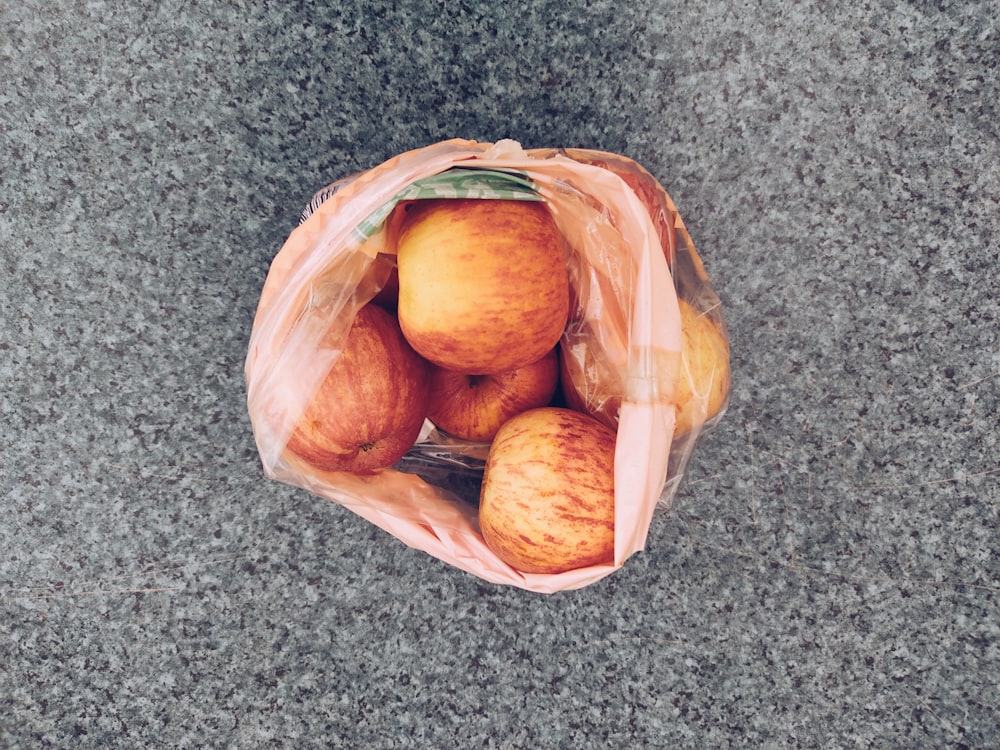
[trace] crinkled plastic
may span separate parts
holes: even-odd
[[[701,431],[721,418],[724,408],[675,439],[675,389],[686,372],[681,356],[680,295],[725,332],[719,301],[681,219],[668,194],[646,170],[623,156],[582,149],[523,150],[514,140],[491,143],[451,140],[400,155],[370,170],[346,178],[318,192],[273,262],[263,287],[251,335],[245,369],[249,415],[266,475],[341,504],[413,547],[488,581],[543,593],[579,588],[609,575],[644,545],[653,515],[670,508]],[[488,445],[466,442],[441,433],[428,421],[411,451],[393,467],[364,475],[321,471],[302,462],[285,449],[288,438],[340,349],[317,344],[332,326],[342,342],[356,314],[386,284],[394,264],[394,242],[400,213],[395,206],[449,189],[439,184],[458,169],[489,195],[491,176],[510,179],[514,192],[504,197],[545,201],[566,241],[572,293],[570,322],[560,342],[561,355],[571,359],[577,395],[596,416],[617,429],[615,465],[615,549],[613,563],[550,575],[521,573],[500,560],[484,542],[479,529],[476,503]],[[711,374],[728,390],[728,369]],[[696,383],[699,392],[712,384]]]

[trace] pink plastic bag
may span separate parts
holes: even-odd
[[[683,437],[673,442],[676,391],[685,373],[678,294],[725,333],[719,304],[688,234],[668,195],[646,171],[625,157],[587,150],[524,150],[514,141],[483,144],[455,139],[403,154],[367,171],[343,180],[319,193],[272,263],[255,317],[245,369],[249,412],[265,474],[341,504],[410,545],[488,581],[545,593],[582,587],[613,572],[644,545],[653,514],[669,508],[701,429],[722,417],[723,409],[703,416]],[[394,260],[394,206],[414,183],[457,169],[496,170],[524,178],[547,204],[571,251],[569,266],[574,304],[560,347],[582,376],[574,392],[597,416],[617,428],[615,467],[615,550],[613,563],[551,575],[520,573],[499,559],[482,540],[474,502],[487,446],[461,441],[439,432],[428,421],[414,447],[396,466],[366,475],[320,471],[299,461],[284,448],[302,413],[337,356],[337,348],[319,348],[318,343],[333,325],[343,341],[358,310],[387,283]],[[728,347],[724,364],[701,389],[728,389]]]

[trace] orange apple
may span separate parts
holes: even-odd
[[[562,238],[544,202],[483,199],[433,199],[416,201],[409,205],[402,221],[397,246],[399,285],[398,314],[403,333],[416,351],[439,367],[476,375],[507,372],[536,361],[555,346],[567,322],[569,306],[569,283]]]
[[[452,435],[467,440],[485,442],[492,440],[498,429],[510,418],[526,410],[549,405],[558,384],[558,366],[556,349],[552,349],[539,360],[508,372],[486,375],[471,375],[431,366],[428,418],[439,428]]]
[[[614,481],[615,431],[588,415],[569,409],[545,407],[524,412],[507,421],[495,436],[486,463],[480,498],[479,519],[485,543],[506,563],[525,573],[555,573],[613,561],[614,541]]]
[[[374,304],[368,304],[358,312],[340,354],[324,379],[287,443],[288,450],[313,466],[325,470],[339,470],[360,473],[390,466],[402,457],[414,443],[425,420],[429,382],[429,365],[406,343],[393,314]]]
[[[684,299],[679,299],[682,339],[680,371],[674,397],[676,409],[674,434],[681,437],[715,417],[725,405],[730,385],[729,348],[722,330],[713,320]],[[609,425],[616,424],[624,386],[615,371],[585,349],[577,351],[562,351],[560,358],[560,377],[563,397],[570,408],[585,412]]]

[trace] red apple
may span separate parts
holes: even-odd
[[[393,315],[377,305],[368,304],[358,312],[340,354],[326,376],[287,443],[288,450],[313,466],[325,470],[339,470],[360,473],[390,466],[402,457],[416,440],[426,415],[430,367],[406,342]]]
[[[397,247],[399,283],[398,317],[404,334],[418,354],[443,368],[471,374],[491,374],[511,371],[539,359],[556,345],[567,321],[569,306],[569,282],[563,240],[545,202],[481,199],[435,199],[414,201],[403,216]]]
[[[556,350],[552,349],[539,360],[511,371],[488,375],[471,375],[431,366],[428,418],[440,429],[462,439],[484,442],[490,441],[504,422],[521,412],[550,404],[558,383],[558,367]]]
[[[614,465],[616,432],[592,417],[569,409],[545,407],[524,412],[507,421],[495,436],[487,459],[481,492],[479,518],[483,539],[501,560],[525,573],[557,573],[582,567],[613,562],[614,542]]]

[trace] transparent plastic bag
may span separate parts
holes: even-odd
[[[346,506],[404,542],[483,579],[543,593],[582,587],[611,573],[644,545],[653,514],[669,509],[701,431],[722,417],[729,385],[728,352],[720,305],[693,245],[669,196],[650,174],[626,157],[586,150],[524,150],[513,140],[488,144],[453,139],[400,155],[372,169],[340,180],[317,193],[272,264],[261,293],[245,367],[249,413],[265,474]],[[569,390],[584,408],[617,430],[615,465],[615,549],[613,563],[550,575],[521,573],[500,560],[485,543],[479,530],[476,502],[488,445],[457,440],[427,422],[413,447],[395,466],[366,475],[321,471],[300,461],[285,448],[292,431],[339,352],[337,344],[319,347],[319,341],[343,341],[358,310],[375,298],[391,279],[401,206],[412,200],[452,195],[456,178],[463,196],[545,201],[567,243],[572,296],[570,322],[559,344],[574,386]],[[685,433],[674,437],[677,388],[691,378],[682,353],[681,309],[685,303],[721,334],[720,368],[688,384],[694,391],[716,390],[724,399],[707,415],[707,397]]]

